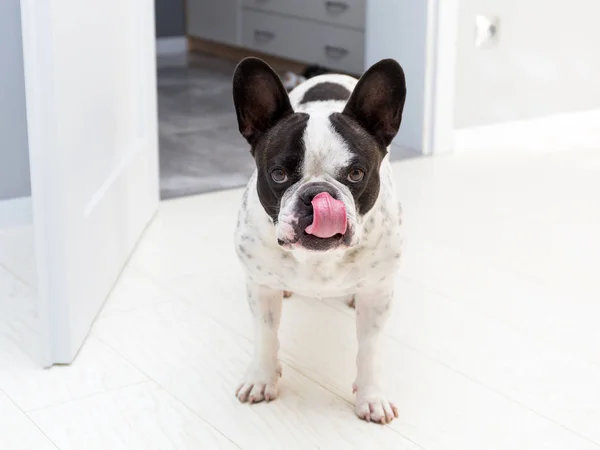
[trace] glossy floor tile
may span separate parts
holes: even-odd
[[[231,441],[219,433],[153,382],[146,382],[141,384],[96,395],[31,413],[30,416],[33,420],[61,450],[95,449],[99,450],[112,449],[118,450],[147,449],[163,450],[189,448],[233,449],[237,448]]]
[[[62,403],[144,381],[149,378],[103,342],[92,336],[87,339],[74,362],[68,366],[62,365],[54,366],[48,369],[42,369],[30,358],[24,356],[15,346],[5,345],[0,346],[0,358],[7,367],[0,371],[0,388],[26,412]]]
[[[37,277],[34,247],[34,230],[32,224],[10,227],[0,228],[0,264],[12,273],[16,277],[24,283],[35,289],[37,285]]]
[[[25,414],[4,394],[0,390],[0,448],[4,449],[19,450],[56,450],[57,448],[34,423],[29,417]]]
[[[316,300],[295,295],[285,300],[280,334],[283,371],[280,396],[275,402],[251,406],[240,404],[232,394],[251,357],[253,333],[245,299],[243,274],[234,254],[232,238],[241,189],[164,201],[100,314],[74,366],[36,369],[11,341],[0,337],[0,449],[210,449],[214,448],[309,449],[368,448],[450,450],[600,450],[600,327],[600,286],[595,275],[598,266],[600,217],[600,154],[570,153],[561,154],[495,155],[458,155],[394,162],[398,192],[403,203],[406,240],[403,264],[396,281],[396,304],[381,344],[384,380],[391,398],[397,403],[401,416],[387,427],[364,423],[354,417],[352,388],[356,351],[354,313],[341,299]]]
[[[0,263],[0,338],[9,346],[13,345],[24,350],[33,358],[37,358],[37,351],[36,346],[39,341],[36,304],[37,292],[12,271],[12,266],[6,266]],[[0,354],[4,346],[0,345]]]

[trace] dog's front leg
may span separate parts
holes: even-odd
[[[396,406],[388,401],[387,397],[383,392],[379,378],[380,370],[377,359],[377,353],[383,328],[390,314],[390,308],[393,295],[393,286],[369,289],[357,292],[355,299],[358,344],[357,367],[357,376],[353,388],[356,393],[356,413],[362,419],[382,423],[390,423],[398,414]]]
[[[255,334],[254,341],[254,356],[243,380],[236,392],[238,399],[243,402],[257,403],[257,402],[274,400],[278,394],[277,384],[281,375],[281,367],[277,356],[279,347],[278,332],[280,321],[283,294],[281,290],[275,290],[264,286],[248,283],[247,288],[247,297],[253,317]]]

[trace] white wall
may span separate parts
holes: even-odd
[[[24,81],[20,9],[20,0],[0,0],[0,201],[6,199],[30,196],[29,162]]]
[[[600,108],[600,27],[597,22],[600,15],[600,0],[571,0],[567,2],[554,0],[461,0],[460,5],[456,74],[455,127],[460,128],[544,116],[564,112]],[[497,46],[486,49],[474,48],[475,18],[476,14],[490,14],[500,17],[499,41]]]

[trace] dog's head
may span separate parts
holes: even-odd
[[[380,191],[380,166],[389,145],[399,129],[406,93],[405,78],[401,66],[393,60],[383,60],[371,67],[359,80],[342,112],[333,112],[324,108],[312,108],[309,113],[294,111],[287,94],[277,74],[262,59],[248,58],[240,62],[235,71],[233,82],[233,94],[240,132],[250,144],[257,168],[257,191],[262,206],[275,225],[278,243],[286,249],[301,248],[314,251],[325,251],[340,247],[346,248],[357,244],[361,231],[362,217],[374,207]]]

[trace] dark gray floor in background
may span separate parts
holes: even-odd
[[[245,185],[254,168],[254,162],[249,152],[247,144],[239,134],[232,102],[231,85],[231,76],[234,68],[233,64],[212,58],[193,56],[187,60],[183,57],[160,58],[158,64],[159,143],[160,147],[160,178],[161,198],[165,199]]]
[[[236,187],[245,185],[255,167],[247,144],[239,134],[232,101],[231,78],[235,64],[214,58],[195,55],[187,57],[183,56],[159,57],[158,62],[158,82],[160,177],[161,198],[166,199]],[[416,152],[404,152],[396,147],[391,155],[394,160],[417,156]]]

